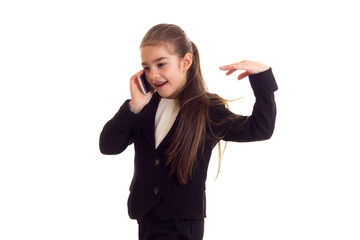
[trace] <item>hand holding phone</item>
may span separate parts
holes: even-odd
[[[130,77],[130,89],[131,99],[129,103],[130,110],[135,113],[136,113],[140,112],[145,105],[148,104],[152,97],[154,93],[154,90],[151,90],[151,85],[147,82],[145,77],[144,70],[142,70]]]
[[[143,74],[139,75],[138,78],[139,84],[141,88],[143,93],[146,94],[152,90],[152,88],[150,84],[148,82],[146,78],[146,76],[144,72]]]

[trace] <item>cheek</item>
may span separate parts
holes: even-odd
[[[165,78],[168,82],[169,80],[169,83],[178,87],[183,85],[185,81],[186,75],[182,72],[180,67],[176,65],[170,68],[164,69],[162,73],[164,79]]]
[[[179,72],[173,76],[173,78],[174,84],[175,84],[179,87],[184,85],[185,81],[184,78],[185,76]]]
[[[166,69],[163,73],[164,78],[167,78],[165,79],[172,82],[176,82],[179,77],[177,71],[173,69]]]

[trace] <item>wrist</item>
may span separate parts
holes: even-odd
[[[129,109],[130,111],[136,114],[140,112],[142,109],[142,107],[137,104],[136,104],[130,100],[128,103]]]
[[[264,72],[270,69],[270,67],[263,64],[261,64],[254,72],[253,74],[259,74]]]

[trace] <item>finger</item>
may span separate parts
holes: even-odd
[[[134,93],[132,94],[139,92],[141,92],[141,88],[138,81],[137,82],[136,78],[133,78],[130,83],[130,89],[131,93]]]
[[[238,63],[231,64],[224,66],[220,67],[221,70],[235,70],[233,69],[240,70],[247,70],[247,65],[245,61],[240,61],[242,62],[236,62]]]
[[[138,80],[138,76],[139,76],[145,71],[143,70],[140,71],[133,75],[130,79],[130,88],[133,89],[136,85],[136,90],[137,88],[140,92],[141,91],[141,87],[139,82]]]
[[[234,63],[232,64],[231,64],[223,66],[220,67],[221,70],[235,70],[239,69],[238,66],[239,63]]]
[[[246,72],[244,72],[240,74],[239,73],[238,80],[240,80],[250,75],[250,73]]]
[[[222,66],[221,65],[220,70],[224,70],[224,71],[228,70],[232,70],[237,69],[236,66],[236,64],[230,64],[228,65]]]
[[[141,70],[132,76],[131,79],[135,79],[143,73],[144,73],[144,69]]]
[[[232,74],[234,72],[238,70],[234,69],[233,70],[229,70],[226,74],[228,76]]]
[[[135,84],[137,87],[138,88],[141,90],[141,86],[139,84],[138,77],[145,71],[143,70],[140,71],[133,75],[130,79],[130,87]]]

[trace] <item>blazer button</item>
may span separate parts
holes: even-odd
[[[159,191],[158,188],[154,188],[154,195],[157,195]]]
[[[159,166],[160,162],[160,160],[156,159],[154,163],[156,165],[154,166]]]

